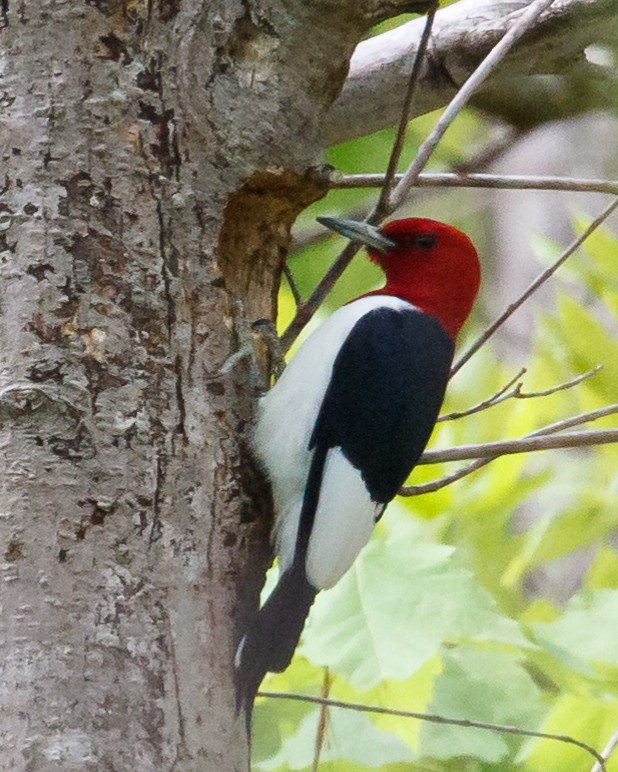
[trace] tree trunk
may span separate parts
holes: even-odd
[[[255,610],[267,557],[268,491],[247,452],[255,390],[246,360],[224,376],[219,370],[238,345],[233,299],[244,299],[248,319],[273,315],[281,262],[296,213],[326,190],[315,164],[323,116],[340,88],[354,44],[372,22],[415,4],[383,0],[261,3],[248,0],[1,0],[0,110],[2,114],[0,196],[0,524],[4,557],[2,589],[2,711],[0,743],[4,771],[246,770],[248,749],[244,719],[235,715],[232,657],[248,615]]]

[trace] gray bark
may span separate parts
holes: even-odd
[[[89,770],[243,770],[249,764],[244,720],[235,716],[232,657],[247,616],[255,608],[267,558],[268,494],[245,449],[255,393],[245,364],[223,378],[218,371],[237,346],[232,298],[244,298],[249,319],[273,315],[280,265],[295,214],[326,189],[320,175],[312,172],[324,113],[340,89],[354,45],[373,21],[426,3],[324,0],[319,3],[175,0],[4,0],[0,8],[0,96],[2,173],[0,177],[0,535],[3,554],[0,729],[2,769],[41,772]]]

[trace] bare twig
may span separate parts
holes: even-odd
[[[414,60],[403,105],[395,142],[394,142],[386,172],[383,178],[379,199],[370,217],[379,223],[389,212],[388,203],[396,172],[403,148],[413,100],[414,94],[420,73],[420,70],[425,58],[432,27],[440,3],[436,3],[428,12],[421,39]]]
[[[593,446],[594,445],[614,443],[618,442],[618,429],[594,430],[560,434],[556,436],[525,437],[517,439],[478,444],[472,444],[459,446],[442,450],[425,451],[417,463],[420,465],[483,458],[493,458],[499,455],[506,455],[543,450]]]
[[[614,403],[595,410],[575,415],[544,426],[528,434],[527,437],[544,436],[542,435],[552,434],[603,418],[618,413],[618,404]]]
[[[397,136],[390,157],[387,172],[382,181],[382,189],[378,202],[364,220],[377,225],[388,213],[387,202],[389,198],[393,179],[401,153],[416,83],[418,78],[421,63],[425,56],[432,25],[437,6],[429,10],[422,38],[416,53],[402,110]],[[362,246],[358,243],[350,242],[344,248],[306,301],[300,304],[294,318],[281,337],[281,346],[284,353],[288,351],[293,342],[312,317],[334,285]]]
[[[438,422],[457,419],[471,415],[497,405],[509,399],[532,399],[547,396],[570,389],[591,377],[602,369],[603,365],[599,364],[592,369],[569,380],[540,391],[528,392],[523,391],[523,383],[519,379],[527,372],[526,368],[522,368],[508,383],[491,396],[465,410],[439,415]]]
[[[447,107],[431,133],[419,148],[416,157],[388,198],[379,202],[380,212],[376,206],[365,220],[376,225],[384,217],[393,212],[404,200],[448,127],[463,108],[474,92],[498,65],[521,36],[529,29],[544,10],[552,4],[553,0],[536,0],[522,15],[518,22],[511,27],[460,89]],[[341,275],[359,249],[358,244],[350,243],[344,249],[309,298],[300,306],[296,315],[282,336],[282,349],[287,351],[300,332],[310,320],[324,298]],[[420,46],[416,58],[420,58],[421,51]]]
[[[361,712],[403,717],[439,724],[487,730],[499,733],[540,738],[576,745],[591,755],[599,765],[598,772],[606,772],[605,761],[601,755],[593,747],[582,741],[567,735],[561,735],[528,730],[513,726],[463,719],[448,718],[444,716],[364,704],[286,692],[259,691],[258,696],[274,699],[300,701]]]
[[[515,396],[515,398],[524,399],[528,399],[548,396],[558,392],[570,389],[588,379],[596,374],[603,368],[603,364],[597,364],[595,367],[569,380],[553,386],[546,389],[532,392],[524,392],[520,390]]]
[[[504,175],[479,173],[422,173],[417,180],[415,187],[432,189],[453,188],[465,188],[507,190],[531,190],[565,192],[580,192],[603,193],[618,195],[618,180],[607,180],[550,176]],[[345,175],[333,181],[331,187],[335,189],[382,187],[384,178],[383,174],[360,174],[356,175]],[[322,241],[329,237],[329,233],[321,226],[308,225],[294,239],[294,249],[299,249],[318,241]],[[354,219],[358,219],[364,215],[358,210],[351,210],[345,216]],[[400,180],[403,174],[396,174],[394,180]]]
[[[391,212],[398,208],[403,202],[416,182],[418,177],[446,131],[453,121],[466,105],[474,93],[496,68],[515,44],[534,24],[543,11],[551,5],[554,0],[536,0],[529,7],[519,20],[510,28],[459,90],[446,108],[433,129],[418,149],[416,156],[389,198],[387,209]]]
[[[451,188],[475,188],[505,190],[531,190],[565,192],[580,192],[603,193],[618,195],[618,180],[607,180],[553,176],[505,175],[480,173],[461,173],[422,173],[417,180],[415,187],[432,189]],[[384,174],[359,174],[357,175],[345,175],[333,181],[331,187],[337,189],[382,187]],[[302,248],[310,244],[330,237],[323,227],[317,225],[307,226],[294,238],[294,249]],[[351,210],[345,216],[354,219],[358,219],[364,215],[358,210]],[[400,180],[403,174],[396,174],[394,180]]]
[[[415,485],[405,486],[400,489],[399,495],[408,496],[420,495],[436,491],[470,474],[497,459],[500,455],[495,455],[487,458],[479,458],[468,465],[454,472],[431,481]],[[542,427],[526,435],[525,439],[540,437],[558,432],[614,414],[618,413],[618,404],[612,404],[602,408],[573,416]]]
[[[513,378],[491,396],[480,402],[462,411],[455,411],[440,415],[436,422],[440,422],[457,419],[477,413],[494,406],[508,399],[516,396],[520,391],[523,384],[520,380],[527,371],[525,367],[519,370]],[[517,384],[512,390],[513,384]]]
[[[421,495],[437,491],[465,477],[490,463],[499,456],[487,459],[478,459],[470,464],[451,473],[440,477],[425,483],[421,483],[414,485],[402,486],[398,492],[398,495],[409,497]]]
[[[600,756],[603,761],[608,761],[616,747],[618,747],[618,730],[616,730],[610,738],[607,744],[601,753]],[[604,768],[599,759],[597,759],[592,767],[591,772],[601,772]]]
[[[529,286],[515,302],[509,305],[505,312],[499,316],[493,324],[488,327],[456,362],[451,371],[451,377],[458,372],[461,368],[493,335],[534,292],[546,282],[570,256],[576,252],[583,243],[612,213],[618,206],[618,196],[603,211],[588,227],[580,236],[576,238],[554,263],[540,274]]]
[[[341,252],[322,279],[315,288],[307,300],[299,306],[296,315],[281,337],[281,346],[283,353],[287,352],[300,333],[311,319],[325,298],[361,247],[358,242],[349,242]]]
[[[328,706],[325,701],[321,706],[320,711],[319,718],[314,747],[314,755],[311,770],[313,772],[317,772],[325,735],[328,712]],[[324,668],[324,675],[321,693],[321,697],[325,700],[329,697],[331,682],[332,680],[328,668]]]
[[[607,180],[553,176],[508,175],[477,173],[448,173],[422,173],[418,177],[413,187],[432,188],[457,187],[470,188],[482,188],[516,190],[543,190],[605,193],[618,195],[618,180]],[[382,187],[384,179],[383,174],[356,174],[352,175],[344,175],[331,183],[331,187],[337,189]],[[395,174],[395,180],[400,182],[404,174]]]
[[[299,291],[289,266],[286,261],[283,266],[283,273],[286,279],[294,300],[297,307],[302,303],[302,299]]]

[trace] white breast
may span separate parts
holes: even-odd
[[[306,340],[271,391],[260,400],[258,419],[254,435],[255,452],[267,471],[272,483],[276,515],[275,534],[277,551],[281,571],[288,567],[293,559],[302,501],[312,455],[308,446],[322,401],[330,380],[334,361],[340,348],[354,326],[363,315],[377,308],[410,309],[410,304],[398,298],[384,295],[375,295],[357,300],[339,309]],[[345,572],[369,537],[377,507],[371,502],[358,472],[338,453],[330,451],[308,554],[307,576],[319,590],[334,583]],[[340,477],[344,490],[336,491]]]

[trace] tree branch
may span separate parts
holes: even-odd
[[[416,180],[415,187],[432,188],[452,187],[501,189],[510,190],[543,190],[606,193],[618,195],[618,180],[585,179],[554,176],[510,175],[476,173],[422,173]],[[382,187],[385,175],[380,174],[352,174],[333,178],[330,187],[336,189]],[[399,182],[404,175],[396,174],[394,179]]]
[[[327,726],[328,710],[328,706],[325,701],[320,708],[320,714],[314,746],[314,756],[311,769],[311,772],[318,772],[320,759],[325,737]],[[321,696],[326,701],[329,697],[332,679],[328,668],[324,668],[324,675],[322,685]]]
[[[523,392],[523,384],[520,380],[527,371],[526,368],[521,368],[519,372],[506,384],[489,397],[464,410],[443,414],[438,417],[437,422],[462,418],[485,410],[497,405],[509,399],[529,399],[543,397],[572,388],[596,374],[603,367],[599,364],[590,370],[573,378],[543,390],[534,392]]]
[[[461,411],[456,411],[438,415],[437,423],[450,420],[454,420],[468,416],[483,411],[517,395],[520,391],[523,385],[520,379],[526,374],[527,370],[524,366],[504,385],[490,396]]]
[[[447,129],[490,75],[496,71],[499,65],[522,37],[531,30],[554,0],[535,0],[504,34],[465,81],[451,100],[431,131],[419,147],[414,159],[393,191],[389,199],[391,212],[398,208],[404,201]]]
[[[554,0],[535,0],[497,42],[452,99],[429,135],[418,148],[416,155],[401,179],[390,193],[388,193],[388,178],[379,201],[366,218],[366,222],[376,225],[400,206],[449,126],[467,103],[472,95],[497,67],[521,37],[525,35]],[[299,307],[296,315],[282,336],[282,350],[287,351],[304,327],[310,320],[322,301],[360,248],[359,242],[349,242],[308,299]],[[411,96],[418,74],[416,65],[411,74],[411,88],[406,90],[407,95],[404,115],[410,111]],[[418,47],[415,61],[423,62],[424,48]],[[423,25],[433,29],[433,12]],[[393,151],[393,157],[398,153],[397,142]],[[427,41],[425,34],[421,41],[424,45]]]
[[[595,758],[599,770],[606,770],[604,757],[591,746],[571,736],[533,731],[509,725],[496,724],[466,719],[448,718],[440,715],[424,713],[364,704],[288,692],[259,691],[258,696],[274,699],[293,700],[362,712],[403,717],[434,723],[471,728],[483,729],[495,732],[548,739],[575,745],[586,751]]]
[[[438,490],[474,472],[498,458],[502,454],[496,454],[486,457],[478,458],[470,464],[449,474],[428,482],[415,485],[404,486],[399,490],[399,495],[408,496],[420,495]],[[576,426],[603,418],[618,412],[618,404],[612,404],[602,408],[573,416],[542,427],[526,435],[525,439],[554,434]]]
[[[377,203],[366,217],[365,221],[376,225],[390,213],[389,202],[397,166],[403,147],[407,124],[410,118],[418,77],[424,61],[437,8],[433,2],[423,23],[423,30],[418,48],[414,53],[413,64],[409,76],[402,107],[396,139],[392,149],[387,170],[383,180],[382,189]],[[298,307],[296,315],[281,337],[281,347],[283,352],[287,352],[294,341],[311,318],[361,247],[361,243],[352,241],[347,244],[307,300]],[[402,184],[398,182],[397,189]]]
[[[611,69],[589,63],[583,53],[590,44],[601,42],[614,46],[617,38],[614,0],[562,0],[554,3],[508,57],[508,67],[494,73],[471,103],[526,128],[542,121],[616,103],[615,74]],[[407,64],[418,46],[423,25],[422,20],[414,20],[395,29],[362,42],[353,55],[348,76],[341,94],[330,110],[325,128],[325,145],[335,144],[391,126],[400,115],[400,97],[407,83]],[[529,0],[461,0],[437,13],[432,38],[432,58],[421,73],[413,117],[443,107],[496,43],[529,6]]]
[[[401,112],[397,133],[390,156],[378,201],[373,211],[369,216],[368,221],[380,222],[382,218],[389,213],[389,201],[393,187],[400,184],[394,180],[406,137],[407,125],[411,117],[411,110],[420,72],[424,64],[432,29],[439,3],[437,3],[428,11],[418,49],[413,60],[413,64]]]
[[[600,755],[600,759],[596,760],[590,772],[601,772],[605,768],[601,762],[608,761],[618,745],[618,729],[612,735]]]
[[[544,436],[532,437],[478,444],[469,444],[442,450],[425,451],[417,465],[485,458],[493,458],[499,455],[505,455],[543,450],[594,446],[592,445],[618,443],[618,428],[609,430],[594,430],[561,434],[557,436]]]

